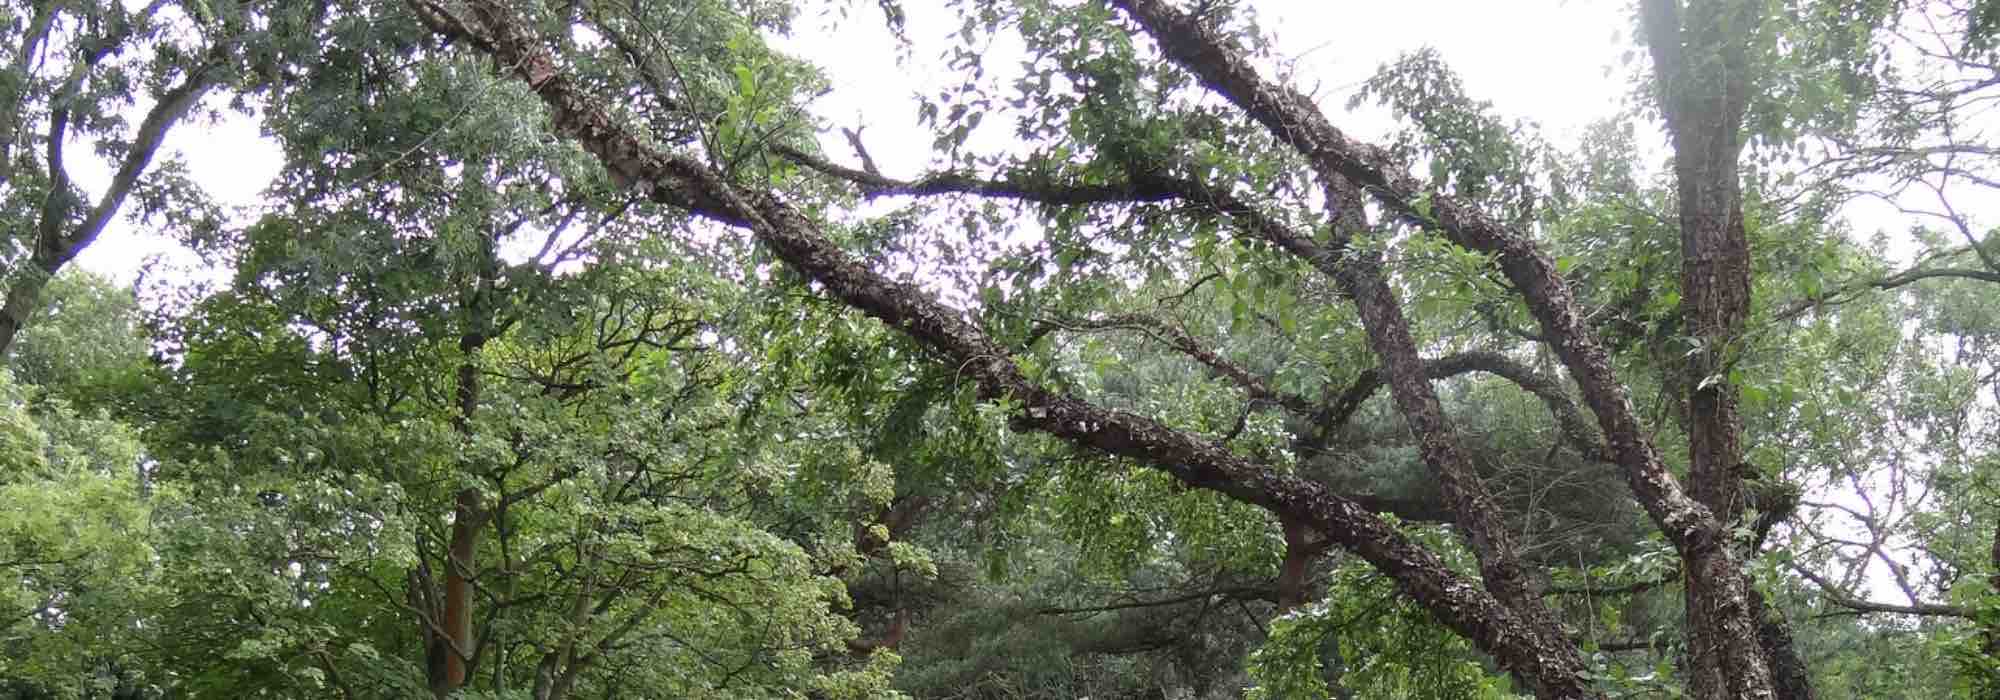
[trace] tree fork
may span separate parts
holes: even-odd
[[[1739,521],[1744,505],[1738,466],[1742,462],[1742,426],[1736,387],[1727,377],[1750,309],[1750,260],[1737,167],[1743,144],[1741,133],[1750,93],[1747,45],[1755,26],[1757,4],[1729,0],[1695,0],[1683,11],[1679,0],[1645,0],[1640,19],[1655,69],[1658,97],[1675,152],[1674,169],[1682,257],[1680,310],[1686,331],[1699,341],[1684,368],[1690,462],[1688,474],[1692,495],[1727,527]],[[1789,698],[1810,698],[1811,690],[1785,630],[1772,628],[1760,596],[1748,585],[1747,572],[1713,563],[1686,569],[1691,689],[1697,697],[1775,698],[1782,686]],[[1784,683],[1773,677],[1774,668],[1788,671]],[[1718,65],[1721,69],[1696,72],[1694,66]]]
[[[819,283],[831,295],[946,355],[976,384],[984,400],[1006,399],[1018,406],[1011,422],[1016,429],[1042,431],[1081,446],[1140,461],[1189,484],[1306,521],[1395,580],[1401,589],[1441,621],[1480,647],[1540,698],[1598,698],[1568,638],[1549,638],[1535,625],[1372,513],[1312,482],[1272,470],[1221,447],[1134,414],[1104,409],[1031,383],[1000,344],[915,287],[894,282],[869,269],[825,239],[802,213],[768,191],[740,189],[698,162],[656,150],[630,132],[569,78],[539,41],[495,2],[468,2],[469,19],[436,0],[408,0],[426,24],[441,35],[461,39],[495,58],[543,99],[560,134],[577,141],[622,180],[638,184],[656,201],[747,230],[797,273]]]
[[[1566,279],[1532,238],[1493,221],[1473,205],[1433,191],[1406,173],[1388,151],[1351,140],[1331,124],[1306,95],[1263,79],[1247,56],[1206,23],[1159,0],[1111,0],[1159,44],[1162,52],[1302,155],[1325,181],[1348,180],[1410,224],[1437,231],[1459,246],[1491,254],[1503,274],[1518,288],[1556,353],[1579,386],[1635,496],[1687,565],[1683,569],[1703,592],[1689,595],[1691,614],[1714,623],[1708,626],[1729,654],[1702,657],[1728,667],[1726,684],[1736,698],[1772,697],[1771,680],[1749,601],[1749,583],[1732,540],[1726,517],[1687,491],[1667,468],[1633,408],[1626,387],[1617,379],[1605,347],[1585,321]],[[1652,0],[1646,9],[1678,12],[1677,0]]]

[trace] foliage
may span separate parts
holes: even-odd
[[[153,509],[173,494],[142,494],[143,469],[137,437],[130,429],[113,421],[81,415],[59,399],[34,398],[35,390],[0,372],[0,428],[5,434],[0,463],[0,502],[9,506],[0,512],[0,564],[8,573],[0,590],[0,646],[8,650],[0,674],[13,688],[66,695],[146,684],[153,680],[131,674],[129,632],[160,603]]]
[[[857,8],[765,0],[543,3],[444,1],[210,2],[17,4],[0,23],[0,110],[0,219],[8,223],[0,436],[0,693],[20,697],[1180,697],[1501,698],[1555,690],[1507,649],[1522,640],[1592,693],[1656,698],[1704,694],[1702,586],[1742,582],[1758,622],[1783,622],[1820,698],[1928,697],[1989,692],[2000,678],[1994,529],[2000,336],[1992,223],[1955,204],[1995,189],[1992,134],[1978,129],[2000,3],[1830,1],[1775,4],[1641,3],[1690,12],[1686,60],[1633,69],[1632,99],[1570,142],[1500,112],[1430,49],[1394,59],[1346,97],[1395,121],[1383,148],[1275,115],[1326,115],[1272,83],[1236,88],[1200,62],[1238,60],[1259,80],[1284,64],[1252,4],[958,0],[937,45],[912,4],[878,3],[905,60],[936,50],[911,106],[929,174],[880,172],[858,128],[844,134],[861,167],[845,167],[813,100],[836,84],[774,39]],[[258,207],[232,218],[172,158],[153,163],[149,138],[225,101],[262,128],[286,164]],[[144,297],[62,266],[130,199],[131,215],[228,274],[212,287],[149,279]],[[1722,197],[1745,246],[1741,327],[1719,333],[1683,272],[1709,260],[1688,193]],[[1676,109],[1725,84],[1729,151],[1713,190],[1687,188],[1700,160]],[[91,197],[63,169],[85,143],[132,174]],[[1865,193],[1915,213],[1917,226],[1869,238],[1847,205]],[[1742,498],[1671,513],[1646,485],[1668,480]],[[1708,480],[1718,400],[1741,447],[1723,488]],[[1601,350],[1611,393],[1576,358],[1585,342]],[[1716,541],[1690,546],[1687,522],[1714,524]],[[1484,248],[1466,230],[1482,225],[1512,238]],[[1659,119],[1674,129],[1670,154],[1651,141]],[[1699,579],[1716,550],[1734,570]],[[1168,32],[1150,7],[1197,30]]]

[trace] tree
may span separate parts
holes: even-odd
[[[1302,95],[1260,77],[1242,52],[1207,19],[1149,1],[1115,4],[1172,60],[1263,125],[1320,177],[1333,227],[1328,249],[1214,185],[1146,172],[1126,176],[1129,182],[1087,190],[1044,183],[1039,192],[1018,182],[957,180],[933,188],[1055,201],[1137,201],[1180,198],[1236,218],[1244,231],[1328,274],[1355,303],[1403,414],[1423,442],[1424,458],[1444,486],[1457,523],[1480,562],[1481,589],[1460,581],[1432,555],[1351,502],[1147,418],[1094,406],[1032,381],[992,337],[910,286],[896,284],[832,247],[809,219],[773,192],[746,188],[698,161],[649,147],[572,81],[529,29],[498,4],[418,5],[433,29],[489,51],[544,98],[559,131],[579,140],[625,180],[649,184],[654,198],[750,231],[779,258],[844,302],[900,328],[966,368],[985,398],[1014,404],[1016,424],[1158,466],[1193,486],[1208,488],[1311,524],[1390,575],[1443,622],[1470,638],[1538,696],[1591,696],[1584,665],[1525,573],[1482,483],[1470,470],[1428,384],[1405,318],[1374,256],[1336,252],[1368,229],[1363,191],[1394,216],[1493,258],[1497,268],[1517,288],[1581,390],[1638,500],[1681,555],[1690,584],[1691,670],[1698,694],[1765,697],[1775,693],[1740,552],[1728,537],[1736,501],[1734,390],[1725,378],[1710,380],[1720,354],[1698,364],[1699,381],[1690,393],[1695,493],[1691,497],[1664,465],[1554,261],[1523,232],[1494,221],[1476,207],[1403,175],[1387,153],[1349,141]],[[1644,14],[1679,158],[1686,277],[1716,288],[1716,298],[1693,292],[1696,335],[1716,353],[1738,333],[1748,298],[1748,273],[1735,171],[1748,79],[1704,80],[1748,61],[1750,7],[1699,3],[1684,23],[1677,3],[1655,1]]]
[[[133,430],[114,421],[80,415],[61,399],[33,398],[36,388],[16,383],[9,374],[0,374],[4,397],[5,440],[0,499],[9,506],[0,517],[0,570],[7,571],[6,586],[0,589],[0,646],[6,647],[8,660],[0,666],[0,678],[9,693],[75,694],[90,686],[128,691],[151,683],[134,661],[135,647],[126,632],[158,601],[152,543],[151,502],[142,497],[139,447]]]
[[[1183,694],[1601,697],[1646,692],[1722,698],[1932,694],[1954,678],[1891,664],[1861,680],[1833,679],[1850,662],[1893,654],[1910,637],[1979,684],[1991,552],[1952,538],[1989,513],[1984,299],[1939,271],[1981,257],[1977,235],[1904,271],[1841,228],[1840,193],[1874,172],[1857,140],[1954,131],[1957,121],[1889,125],[1896,101],[1922,93],[1950,105],[1960,88],[1899,91],[1888,63],[1900,8],[1888,3],[1647,0],[1635,19],[1649,63],[1633,106],[1567,151],[1492,113],[1429,51],[1388,64],[1359,90],[1403,125],[1383,147],[1351,139],[1312,98],[1269,74],[1272,56],[1252,13],[1231,3],[960,1],[947,89],[915,103],[935,151],[931,173],[883,173],[858,128],[845,133],[859,168],[819,147],[806,109],[822,78],[764,41],[794,19],[790,3],[520,3],[495,0],[361,1],[249,10],[268,60],[244,83],[288,163],[261,217],[232,226],[200,206],[157,209],[184,243],[237,276],[149,318],[153,366],[101,383],[101,369],[47,365],[61,391],[143,429],[147,576],[134,605],[91,610],[139,645],[100,644],[101,658],[160,692],[529,697],[944,694],[982,697]],[[1867,558],[1886,564],[1909,605],[1858,596]],[[1819,181],[1798,153],[1830,142],[1851,169]],[[1972,48],[1991,33],[1978,4],[1947,18]],[[1653,175],[1639,124],[1664,130],[1670,165]],[[1861,514],[1870,541],[1851,543],[1826,519],[1844,507]],[[1837,611],[1973,620],[1860,625]],[[43,652],[72,630],[46,620],[25,643]],[[122,334],[49,323],[57,343]],[[1913,564],[1898,537],[1937,542]],[[102,584],[86,569],[52,596]],[[1018,62],[987,53],[995,41],[1020,46]],[[884,21],[905,31],[903,8],[884,2]],[[71,683],[38,671],[23,688]]]
[[[1809,578],[1834,605],[1856,615],[1904,615],[1939,620],[1955,663],[1981,697],[1999,692],[1991,659],[2000,645],[1989,611],[1998,580],[1976,572],[2000,568],[2000,529],[1971,541],[1972,524],[1994,517],[1982,504],[1989,494],[1992,426],[1980,394],[1990,389],[1990,324],[1976,308],[1986,306],[1984,286],[1996,281],[1991,253],[1992,215],[1973,204],[1996,188],[1994,150],[1977,108],[1995,95],[1994,3],[1978,2],[1920,8],[1857,6],[1858,11],[1890,14],[1884,43],[1844,70],[1846,81],[1866,86],[1852,120],[1824,133],[1822,154],[1808,164],[1804,188],[1822,188],[1838,196],[1878,202],[1909,218],[1913,250],[1898,265],[1866,264],[1790,307],[1800,313],[1875,303],[1896,305],[1921,322],[1904,336],[1910,357],[1882,367],[1872,382],[1887,388],[1880,413],[1894,417],[1890,429],[1912,428],[1937,437],[1919,445],[1870,445],[1878,462],[1892,465],[1872,475],[1890,485],[1888,498],[1854,507],[1834,504],[1832,522],[1818,523],[1806,533],[1810,543],[1833,550],[1828,566]],[[1872,563],[1884,568],[1903,601],[1885,604],[1858,590],[1856,573]],[[1878,543],[1905,537],[1929,543],[1910,563],[1893,560]],[[1860,528],[1862,547],[1833,530],[1842,525]],[[1948,485],[1949,495],[1932,496],[1931,484]]]
[[[250,27],[249,7],[227,2],[218,13],[206,4],[150,3],[134,10],[121,3],[40,2],[10,7],[4,44],[8,69],[0,98],[0,188],[11,245],[3,255],[7,298],[0,310],[0,355],[11,350],[17,335],[39,310],[44,287],[76,256],[95,241],[135,193],[148,214],[170,209],[203,210],[202,198],[175,163],[156,168],[152,162],[168,133],[199,107],[213,87],[231,82],[247,68],[241,56],[255,57],[261,42]],[[88,142],[111,177],[94,198],[79,185],[72,171],[73,145]],[[150,102],[136,126],[128,127],[124,107],[143,95]]]

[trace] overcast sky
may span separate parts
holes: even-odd
[[[1388,124],[1375,113],[1349,114],[1343,106],[1357,84],[1381,65],[1407,52],[1434,46],[1462,76],[1471,94],[1491,100],[1503,115],[1539,121],[1557,143],[1568,143],[1583,125],[1616,112],[1627,84],[1623,75],[1609,70],[1629,46],[1622,38],[1627,22],[1624,2],[1599,0],[1405,0],[1395,3],[1304,0],[1252,0],[1265,26],[1276,31],[1281,53],[1297,60],[1300,86],[1318,96],[1336,123],[1359,137],[1378,138]],[[854,13],[844,22],[809,9],[782,46],[823,66],[834,87],[814,108],[832,127],[865,124],[871,153],[891,175],[919,174],[930,156],[928,137],[897,139],[890,135],[918,134],[912,93],[943,81],[946,70],[934,58],[946,45],[943,37],[959,23],[939,2],[907,2],[914,59],[899,67],[893,44],[871,2],[836,2]],[[276,149],[261,138],[254,120],[233,115],[217,123],[189,123],[174,130],[163,151],[184,158],[196,180],[227,205],[253,205],[282,165]],[[146,256],[176,253],[174,243],[139,231],[121,219],[77,259],[79,266],[129,282]],[[70,164],[85,187],[97,192],[106,178],[104,168],[80,158]],[[850,152],[836,133],[828,143],[830,153],[846,161]]]
[[[1472,96],[1491,100],[1502,115],[1539,122],[1556,143],[1568,143],[1588,123],[1614,114],[1626,89],[1625,74],[1610,70],[1631,45],[1620,38],[1627,23],[1625,2],[1600,0],[1406,0],[1394,3],[1305,0],[1248,0],[1264,27],[1277,34],[1279,54],[1294,60],[1299,88],[1317,97],[1336,124],[1353,135],[1377,141],[1391,124],[1376,112],[1349,113],[1344,106],[1356,87],[1385,63],[1424,47],[1436,48],[1464,80]],[[822,66],[833,80],[833,92],[818,102],[816,112],[834,127],[867,123],[870,152],[890,175],[917,175],[931,153],[928,138],[896,139],[887,135],[919,133],[911,94],[958,82],[939,61],[923,61],[949,45],[939,40],[958,28],[959,19],[940,3],[905,2],[915,60],[898,66],[891,39],[870,3],[856,2],[855,17],[836,22],[807,14],[781,46]],[[837,133],[826,142],[834,158],[852,160],[851,151]],[[990,69],[1005,70],[1013,61],[989,53],[984,62]],[[989,120],[985,135],[1006,135]]]

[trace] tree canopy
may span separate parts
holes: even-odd
[[[2000,697],[2000,227],[2000,3],[1989,0],[1639,0],[1628,19],[1630,94],[1574,140],[1495,109],[1433,49],[1402,55],[1341,95],[1306,91],[1273,36],[1357,28],[1268,27],[1248,0],[679,1],[371,0],[12,1],[0,26],[0,221],[0,285],[0,697],[865,698],[1865,698]],[[815,116],[830,84],[816,57],[783,48],[833,22],[884,26],[902,65],[945,77],[904,104],[920,131],[885,134]],[[228,209],[162,143],[224,119],[255,121],[284,164],[255,207]],[[120,219],[191,251],[213,278],[147,272],[130,289],[70,264]],[[1395,119],[1379,143],[1342,126],[1356,108]],[[929,153],[922,170],[885,171],[869,147]]]

